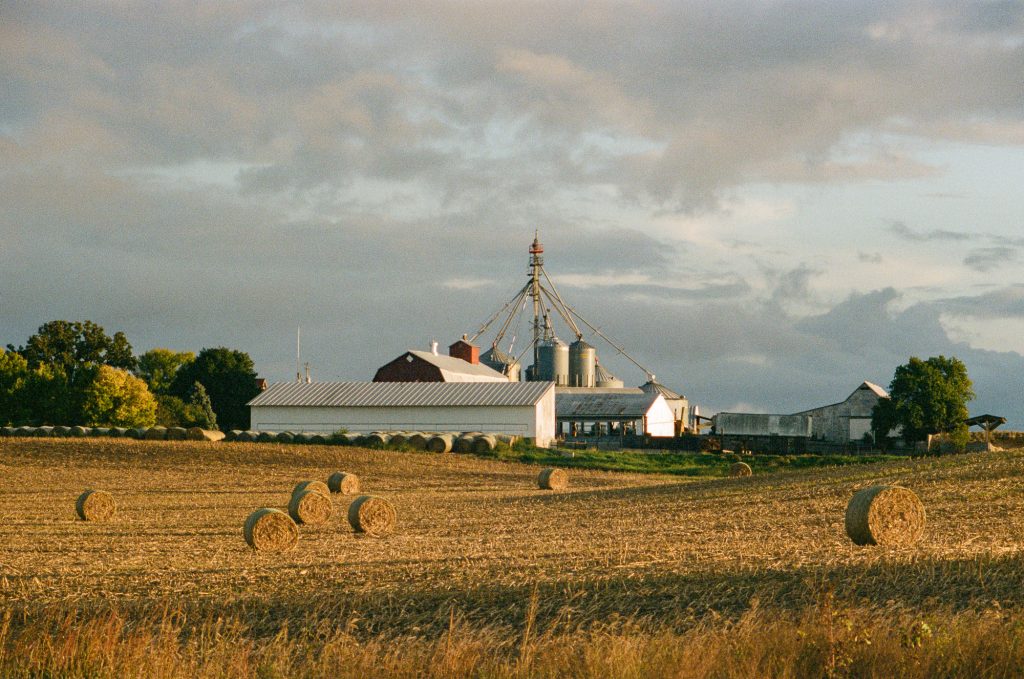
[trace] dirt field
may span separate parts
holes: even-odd
[[[946,457],[890,464],[788,472],[749,478],[700,480],[573,470],[567,491],[539,491],[536,486],[537,467],[501,463],[464,456],[279,445],[60,439],[0,439],[0,605],[14,613],[14,627],[61,610],[81,615],[114,608],[124,616],[148,616],[169,607],[192,618],[217,614],[244,621],[251,638],[273,637],[285,626],[329,625],[361,638],[392,636],[440,637],[454,622],[520,636],[527,625],[551,634],[608,627],[626,620],[634,628],[682,630],[717,619],[737,620],[754,610],[797,614],[826,600],[837,605],[924,614],[928,611],[1018,610],[1024,602],[1024,457],[1015,452]],[[398,533],[380,540],[353,534],[344,517],[349,499],[336,497],[337,515],[328,526],[302,530],[298,546],[291,553],[266,555],[250,551],[241,536],[245,516],[260,506],[285,508],[293,485],[304,479],[323,479],[339,469],[360,475],[364,491],[390,499],[398,511]],[[904,550],[856,547],[844,535],[845,504],[856,489],[878,482],[897,483],[913,489],[927,505],[928,525],[923,542]],[[92,524],[75,519],[75,499],[86,487],[107,490],[118,499],[118,515],[112,523]]]

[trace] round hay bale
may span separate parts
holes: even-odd
[[[327,484],[330,492],[345,495],[350,495],[358,493],[360,489],[360,481],[357,475],[345,472],[334,472],[328,479]]]
[[[167,428],[162,426],[154,426],[145,431],[144,438],[146,440],[166,440],[167,436]]]
[[[493,452],[497,444],[497,441],[494,436],[483,434],[475,437],[472,444],[472,452],[477,453],[486,453]]]
[[[743,477],[752,476],[752,469],[747,463],[741,462],[735,462],[730,466],[729,473],[730,477]]]
[[[293,443],[295,436],[290,432],[281,432],[276,436],[276,441],[280,443]]]
[[[114,427],[110,429],[109,436],[117,438],[124,438],[128,436],[128,428],[122,427]]]
[[[67,426],[53,426],[51,434],[54,437],[67,437],[70,435],[71,427]]]
[[[538,480],[538,485],[540,489],[551,490],[564,490],[568,485],[568,474],[564,469],[558,468],[546,468],[539,473]]]
[[[269,431],[260,431],[256,437],[256,441],[264,443],[267,442],[272,442],[276,441],[278,434],[277,432]]]
[[[28,426],[21,426],[16,429],[14,435],[20,437],[31,437],[36,435],[36,428]]]
[[[255,442],[257,435],[255,432],[247,431],[240,431],[237,435],[235,439],[238,442],[250,443]]]
[[[426,449],[431,452],[438,453],[447,453],[451,452],[453,448],[454,438],[451,434],[441,434],[432,436],[427,440]]]
[[[406,443],[408,436],[408,432],[393,432],[389,440],[389,446],[393,448],[398,448],[402,447]]]
[[[926,521],[924,505],[912,490],[896,486],[875,485],[861,490],[854,494],[848,504],[845,516],[845,526],[847,534],[856,545],[904,546],[916,543],[922,536]]]
[[[116,504],[112,495],[108,492],[89,489],[80,495],[76,502],[76,512],[81,520],[101,522],[110,520],[116,512]]]
[[[92,427],[89,436],[94,437],[109,437],[114,435],[111,432],[111,428],[101,427]]]
[[[261,508],[252,513],[246,520],[244,526],[244,535],[246,543],[254,550],[272,552],[283,552],[294,548],[297,543],[299,535],[298,526],[289,516],[280,510],[269,508]]]
[[[315,480],[307,480],[296,484],[292,491],[292,498],[304,491],[309,490],[319,493],[329,498],[331,492],[327,484],[321,481]]]
[[[238,440],[238,436],[242,433],[241,430],[229,430],[225,435],[224,440],[231,442]]]
[[[11,426],[0,427],[0,436],[11,437],[15,435],[16,428]]]
[[[302,432],[295,435],[294,441],[297,443],[306,444],[311,443],[313,438],[314,434],[307,432]]]
[[[322,445],[328,443],[328,437],[321,433],[314,433],[311,437],[309,442],[313,444],[318,444]]]
[[[396,521],[396,512],[391,503],[382,498],[368,495],[364,495],[355,499],[349,507],[347,516],[350,524],[354,530],[375,537],[384,537],[393,533]]]
[[[453,451],[459,453],[472,452],[472,447],[474,436],[463,434],[454,439],[453,444]]]
[[[51,437],[53,434],[54,426],[41,426],[36,428],[33,436],[40,437]]]
[[[427,442],[429,437],[425,434],[421,432],[414,432],[407,437],[406,441],[406,445],[414,450],[425,450]]]
[[[187,439],[187,430],[182,427],[171,427],[166,430],[166,440],[171,440],[182,441]]]
[[[386,447],[392,437],[388,434],[379,432],[374,432],[364,437],[360,437],[359,444],[365,446],[381,448]]]
[[[292,496],[288,508],[289,515],[297,524],[314,525],[322,525],[329,520],[333,512],[334,506],[330,498],[314,490],[305,490]]]
[[[217,430],[208,430],[198,427],[191,427],[186,432],[186,436],[187,440],[198,441],[218,441],[226,439],[226,434]]]
[[[91,428],[86,427],[78,425],[70,428],[68,435],[72,437],[84,437],[89,436],[91,432]]]

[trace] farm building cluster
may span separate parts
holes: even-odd
[[[486,432],[521,437],[546,447],[555,440],[611,448],[641,445],[655,439],[663,443],[686,434],[712,433],[721,439],[723,446],[741,448],[754,446],[783,452],[804,451],[812,441],[822,445],[847,445],[870,436],[871,409],[887,392],[866,380],[845,401],[792,414],[765,414],[722,412],[708,419],[683,395],[656,381],[655,375],[583,317],[560,296],[543,267],[543,246],[537,237],[531,245],[529,281],[473,336],[464,335],[441,354],[435,341],[428,350],[409,350],[378,368],[371,382],[314,382],[310,379],[274,384],[250,402],[252,430],[326,432],[344,429],[358,434],[377,431]],[[581,327],[586,327],[647,375],[645,383],[631,388],[600,364],[595,347],[584,340]],[[533,313],[529,325],[533,341],[518,356],[512,353],[515,336],[503,350],[501,343],[522,312],[532,304]],[[475,342],[493,323],[499,326],[490,348],[483,353]],[[576,340],[566,344],[555,335],[552,320],[559,317]],[[523,370],[521,360],[532,349],[533,362]]]

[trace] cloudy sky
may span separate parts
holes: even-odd
[[[1024,5],[1020,2],[550,2],[40,3],[0,0],[0,344],[19,344],[48,319],[89,319],[127,334],[137,353],[159,346],[182,350],[224,345],[247,351],[271,381],[294,378],[296,326],[302,326],[303,354],[317,379],[365,379],[400,352],[473,332],[525,282],[528,243],[539,228],[549,269],[565,298],[701,409],[790,412],[841,400],[864,379],[885,385],[908,356],[954,355],[964,360],[979,392],[971,412],[1003,414],[1024,429]],[[630,384],[643,382],[643,374],[595,340],[604,364]]]

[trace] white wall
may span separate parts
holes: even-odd
[[[257,431],[332,432],[342,428],[354,433],[366,433],[374,431],[411,431],[446,432],[481,431],[487,433],[509,434],[536,439],[536,445],[547,447],[553,439],[555,430],[554,393],[553,387],[537,404],[528,406],[422,407],[329,407],[307,406],[251,406],[251,429]]]
[[[645,419],[646,433],[652,436],[661,437],[671,437],[675,435],[675,414],[664,398],[657,398],[647,413]]]

